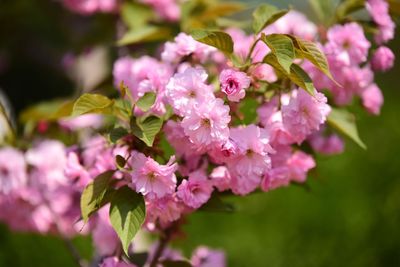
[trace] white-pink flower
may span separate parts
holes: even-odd
[[[183,71],[185,72],[175,74],[169,81],[166,88],[166,96],[169,102],[173,108],[176,114],[183,116],[190,112],[195,104],[207,102],[215,98],[213,92],[212,86],[205,84],[208,76],[204,69],[200,68],[193,68],[189,67]]]
[[[231,188],[235,194],[245,195],[256,189],[260,183],[261,178],[270,167],[271,163],[269,154],[274,152],[269,143],[269,137],[267,131],[254,125],[244,126],[246,127],[231,128],[230,137],[238,146],[238,153],[226,163],[231,175]]]
[[[166,165],[161,165],[154,160],[150,157],[146,157],[144,154],[137,152],[132,152],[130,160],[130,163],[133,170],[132,173],[132,181],[136,191],[150,198],[160,198],[167,195],[171,194],[175,191],[176,183],[176,179],[175,172],[179,166],[175,163],[172,163],[175,161],[175,157],[171,157],[169,161]]]
[[[328,55],[334,54],[338,58],[346,65],[354,64],[358,64],[366,61],[368,55],[368,51],[370,47],[370,42],[366,38],[364,34],[363,28],[358,24],[353,22],[342,25],[336,25],[330,28],[327,33],[328,42],[325,46],[325,49]]]
[[[225,105],[221,99],[215,98],[208,101],[200,103],[193,106],[191,111],[186,115],[182,121],[182,126],[185,133],[194,144],[201,147],[210,145],[212,143],[225,143],[229,137],[229,129],[228,125],[231,118],[229,114],[229,106]]]
[[[321,93],[316,92],[313,97],[302,89],[293,92],[288,104],[282,106],[282,112],[283,124],[297,143],[303,142],[306,138],[309,135],[313,132],[319,130],[321,124],[325,122],[327,117],[331,110],[330,106],[327,103],[327,98]]]

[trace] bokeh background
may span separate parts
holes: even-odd
[[[400,61],[391,72],[378,75],[377,80],[385,95],[385,103],[380,117],[373,117],[356,108],[359,128],[362,137],[369,149],[365,151],[347,141],[345,153],[336,157],[317,157],[318,167],[310,176],[306,187],[293,186],[266,193],[255,194],[245,198],[233,198],[229,200],[236,205],[238,212],[231,214],[198,213],[190,216],[186,227],[188,237],[174,244],[188,254],[194,248],[201,244],[226,250],[230,267],[292,266],[296,267],[309,266],[400,266]],[[45,99],[70,95],[74,87],[70,76],[66,75],[62,63],[65,54],[81,52],[101,39],[109,46],[113,46],[113,16],[99,15],[88,18],[79,17],[64,10],[55,0],[0,0],[0,86],[12,103],[16,114],[29,105]],[[0,266],[48,266],[67,267],[75,265],[64,243],[56,237],[43,237],[33,234],[10,233],[4,225],[0,225]],[[79,237],[73,241],[83,256],[89,257],[92,252],[90,239],[86,237]],[[309,10],[306,0],[278,1],[268,1],[282,7],[290,4],[303,11]],[[399,58],[400,37],[398,37],[389,45]],[[257,1],[245,1],[255,5]]]

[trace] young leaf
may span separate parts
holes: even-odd
[[[121,241],[124,252],[128,254],[129,245],[138,231],[142,225],[145,219],[145,206],[144,199],[142,195],[137,193],[127,186],[125,186],[118,189],[115,193],[111,201],[110,214],[110,220],[113,227],[117,233]]]
[[[121,46],[133,44],[143,42],[147,42],[163,40],[168,39],[171,35],[171,31],[169,28],[165,27],[161,27],[146,25],[148,26],[144,26],[134,29],[132,29],[126,33],[124,35],[119,41],[118,39],[117,45]]]
[[[330,125],[338,130],[343,134],[347,136],[360,146],[361,148],[366,149],[366,146],[360,138],[358,132],[356,124],[354,115],[347,111],[348,110],[332,108],[332,110],[329,115],[327,120]]]
[[[114,128],[109,134],[110,140],[112,143],[115,143],[120,139],[128,134],[128,132],[125,128],[119,127],[118,128]]]
[[[162,119],[155,116],[150,116],[146,118],[143,121],[138,119],[132,118],[131,121],[131,128],[134,135],[145,143],[148,146],[152,148],[155,137],[159,132],[161,129],[163,123]]]
[[[328,63],[324,53],[320,51],[320,50],[315,43],[305,40],[292,36],[290,36],[293,40],[297,55],[310,61],[314,66],[320,70],[327,76],[332,80],[334,81],[334,80],[330,71]]]
[[[295,58],[294,46],[291,38],[285,35],[281,34],[274,34],[268,35],[262,34],[261,40],[270,48],[272,53],[276,56],[278,62],[287,73],[290,73],[290,68]]]
[[[227,53],[232,53],[233,51],[233,41],[230,35],[224,32],[219,31],[199,30],[195,30],[191,32],[192,37],[196,40],[205,44],[215,47],[220,50]]]
[[[75,101],[72,112],[71,116],[77,116],[89,113],[101,113],[105,111],[113,105],[114,101],[105,96],[98,94],[92,94],[86,93],[82,95]]]
[[[330,19],[332,19],[335,11],[334,1],[332,0],[310,0],[308,1],[311,7],[318,18],[319,21],[324,23],[327,26],[329,26]]]
[[[80,204],[81,210],[81,214],[84,222],[87,222],[90,215],[99,209],[104,198],[112,177],[115,171],[107,171],[97,176],[92,182],[87,185],[83,192],[81,196]]]
[[[336,9],[336,17],[340,20],[344,19],[347,15],[358,10],[363,8],[365,5],[365,0],[347,0],[341,2]]]
[[[307,73],[298,65],[294,63],[293,63],[290,68],[290,73],[287,73],[281,66],[278,62],[277,58],[272,54],[268,54],[264,59],[264,63],[266,63],[270,65],[276,69],[274,70],[276,70],[281,73],[287,77],[294,83],[305,90],[311,95],[314,95],[316,89],[315,88],[311,79]]]
[[[147,92],[149,93],[145,93],[143,97],[142,97],[136,102],[136,106],[140,108],[142,111],[147,112],[151,107],[154,103],[156,99],[156,94],[153,92]]]
[[[260,33],[264,28],[273,23],[286,14],[289,10],[280,10],[274,6],[266,4],[263,4],[258,7],[257,7],[253,13],[253,29],[255,33],[256,34]]]

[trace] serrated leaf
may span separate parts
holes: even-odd
[[[271,5],[265,4],[263,4],[258,7],[257,7],[253,13],[253,29],[255,33],[256,34],[260,33],[264,28],[273,23],[286,14],[289,10],[280,10],[276,7]]]
[[[144,199],[142,195],[137,193],[127,186],[125,186],[118,189],[115,193],[111,202],[110,213],[110,220],[113,227],[117,233],[121,241],[124,252],[128,255],[128,249],[131,242],[138,231],[141,227],[145,219],[146,212]]]
[[[192,267],[191,263],[189,261],[181,260],[173,261],[175,260],[166,260],[162,262],[162,266],[165,267]]]
[[[291,38],[283,34],[272,34],[268,35],[262,34],[261,40],[270,48],[272,53],[276,56],[278,62],[287,73],[290,73],[290,68],[295,58],[295,54],[293,42]]]
[[[83,192],[81,196],[80,202],[81,214],[83,219],[86,224],[91,214],[98,210],[101,206],[103,200],[106,194],[106,192],[109,187],[110,182],[115,171],[107,171],[97,176],[92,182],[87,185]]]
[[[354,115],[347,111],[348,110],[342,109],[332,108],[332,110],[329,115],[327,121],[330,125],[351,139],[362,148],[366,150],[366,146],[359,136]]]
[[[6,109],[0,101],[0,145],[2,145],[6,143],[13,143],[15,140],[15,134],[13,126],[11,120],[8,115],[6,111]]]
[[[274,55],[270,53],[265,57],[263,61],[268,64],[272,66],[277,71],[288,78],[294,83],[298,86],[302,88],[311,95],[314,95],[316,90],[311,79],[307,73],[298,65],[294,63],[291,65],[290,69],[290,73],[287,73],[281,66]]]
[[[115,128],[109,133],[110,141],[114,143],[115,143],[120,139],[128,134],[128,132],[125,128],[121,127],[117,127],[119,128]]]
[[[328,62],[324,53],[320,50],[316,44],[310,41],[304,40],[297,37],[291,36],[290,36],[293,40],[297,55],[308,60],[317,68],[333,81],[335,81],[331,74]]]
[[[64,117],[67,117],[71,115],[72,110],[74,103],[73,101],[69,101],[63,100],[57,99],[59,100],[54,100],[40,103],[33,106],[29,107],[21,112],[21,114],[19,118],[22,123],[26,123],[29,121],[37,122],[42,120],[49,121],[54,121]]]
[[[215,47],[220,50],[224,52],[231,53],[233,52],[233,41],[230,35],[224,32],[219,31],[199,30],[195,30],[191,32],[191,36],[196,40],[205,44]]]
[[[142,97],[136,102],[136,106],[140,108],[142,111],[146,112],[151,108],[154,103],[156,99],[156,94],[153,92],[149,92],[145,93],[143,97]]]
[[[213,194],[207,203],[204,204],[199,210],[203,211],[212,212],[225,212],[230,213],[234,211],[235,209],[233,205],[232,204],[223,202],[220,197],[216,194]]]
[[[150,116],[142,120],[133,118],[131,121],[131,128],[134,135],[145,143],[148,146],[152,148],[155,137],[159,132],[161,129],[163,122],[164,121],[160,118],[155,116]]]
[[[149,25],[145,26],[129,30],[119,41],[118,39],[117,45],[121,46],[139,43],[144,42],[148,42],[164,40],[169,39],[167,38],[171,36],[171,31],[169,28],[165,27],[160,27]]]
[[[98,94],[92,94],[86,93],[82,95],[75,101],[72,112],[71,116],[77,116],[89,113],[103,113],[105,112],[113,105],[114,101],[105,96]]]

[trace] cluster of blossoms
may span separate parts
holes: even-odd
[[[64,6],[74,12],[84,15],[91,15],[95,13],[114,13],[118,12],[119,6],[122,1],[114,0],[62,0]],[[149,6],[153,8],[156,13],[162,18],[169,21],[177,21],[180,16],[179,0],[139,0],[138,2]]]
[[[121,244],[110,222],[108,204],[100,208],[85,227],[80,221],[79,198],[84,189],[100,175],[111,170],[115,189],[126,186],[143,197],[146,211],[144,229],[150,232],[163,234],[178,225],[185,216],[203,207],[208,201],[221,192],[244,196],[257,190],[268,191],[294,183],[304,183],[310,170],[316,167],[315,154],[333,155],[344,151],[344,142],[327,124],[328,118],[334,108],[351,104],[354,97],[359,96],[366,111],[378,115],[384,98],[374,79],[374,72],[383,72],[393,67],[394,53],[384,44],[393,38],[395,25],[390,17],[388,3],[383,0],[367,0],[366,7],[377,29],[373,44],[366,38],[363,28],[356,22],[335,25],[321,30],[301,13],[293,10],[258,33],[249,35],[239,28],[227,28],[223,30],[233,39],[233,52],[239,61],[245,62],[244,66],[238,66],[231,57],[183,32],[161,46],[159,55],[152,57],[147,55],[135,58],[128,55],[117,59],[113,68],[114,86],[121,89],[121,100],[131,104],[128,121],[119,122],[121,126],[131,125],[125,135],[113,143],[101,135],[86,134],[78,144],[67,147],[60,142],[47,140],[36,143],[25,151],[7,147],[0,149],[0,219],[14,229],[60,234],[68,237],[80,233],[91,233],[98,253],[102,258],[101,267],[136,266],[123,262],[118,254]],[[275,52],[261,39],[272,34],[313,42],[326,57],[333,79],[324,74],[315,62],[297,59],[293,62],[305,70],[311,77],[315,86],[311,91],[282,76],[281,72],[264,59]],[[132,119],[149,117],[154,116],[163,119],[161,132],[156,134],[153,147],[147,147],[132,130]],[[113,12],[118,9],[117,1],[103,0],[72,1],[64,0],[66,6],[80,13]],[[223,253],[200,246],[191,256],[190,263],[196,267],[224,267],[225,261]],[[99,128],[104,124],[101,115],[88,114],[74,119],[63,119],[58,122],[64,131],[77,131],[88,128]],[[180,12],[176,1],[141,0],[142,3],[152,6],[161,17],[176,22]],[[150,251],[146,266],[153,267],[164,260],[184,260],[183,256],[177,251],[166,249],[160,252],[157,243]],[[248,121],[242,107],[252,99],[256,115]],[[149,93],[155,96],[148,109],[136,104]],[[172,147],[172,153],[163,150],[160,145],[164,141]],[[123,166],[117,163],[116,158],[124,159]]]

